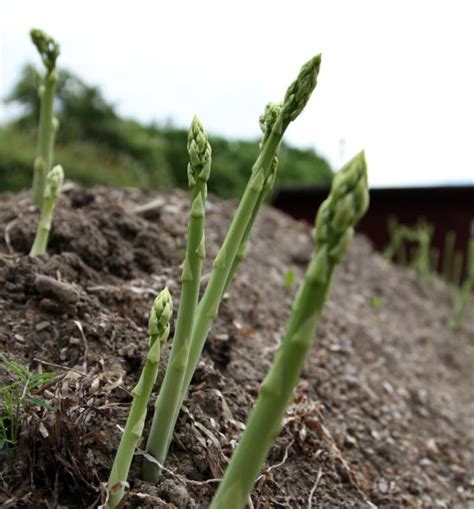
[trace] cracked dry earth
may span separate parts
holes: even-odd
[[[68,183],[57,209],[49,254],[33,259],[26,256],[32,243],[37,216],[26,193],[0,196],[0,354],[38,370],[52,371],[58,376],[37,392],[55,411],[32,405],[23,408],[19,444],[14,458],[1,457],[0,502],[4,508],[99,507],[104,496],[103,490],[131,400],[130,391],[137,380],[146,351],[146,319],[154,295],[168,284],[177,307],[189,204],[186,193],[178,191],[155,193],[101,188],[83,189]],[[375,253],[366,239],[357,236],[339,269],[312,350],[282,429],[253,492],[250,508],[474,508],[474,415],[473,400],[474,322],[472,305],[457,333],[449,332],[445,325],[452,309],[452,295],[437,278],[423,283],[413,272],[395,267]],[[285,288],[284,270],[293,267],[300,281],[312,249],[311,228],[267,207],[257,222],[249,253],[220,309],[178,424],[165,474],[156,486],[140,482],[140,456],[134,460],[125,507],[206,508],[211,498],[277,348],[297,286]],[[209,198],[206,241],[209,260],[215,255],[236,205]],[[4,366],[0,368],[1,384],[10,380]]]

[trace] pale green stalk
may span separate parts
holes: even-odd
[[[179,409],[179,389],[182,385],[188,359],[191,331],[198,300],[202,267],[205,256],[205,207],[207,196],[207,181],[209,177],[211,165],[211,147],[208,141],[207,136],[199,120],[195,117],[189,130],[187,147],[190,161],[188,165],[188,182],[192,192],[190,217],[188,227],[188,236],[182,276],[182,289],[175,332],[170,356],[165,375],[156,403],[155,410],[146,449],[159,463],[163,464],[167,454],[174,426],[174,416]],[[144,459],[144,479],[150,481],[155,480],[159,474],[159,468],[154,464]]]
[[[471,237],[469,241],[467,259],[467,275],[460,292],[456,300],[453,313],[448,322],[448,327],[452,330],[456,330],[459,326],[466,306],[474,290],[474,221],[471,225]]]
[[[46,251],[53,219],[54,208],[60,195],[61,188],[64,177],[64,173],[61,166],[57,165],[48,173],[46,177],[44,193],[40,216],[35,238],[32,248],[30,252],[30,256],[37,256],[45,253]]]
[[[52,167],[54,163],[54,151],[56,140],[58,130],[60,125],[59,121],[57,117],[53,117],[52,122],[52,133],[50,143],[50,149],[49,153],[50,161],[50,167]]]
[[[293,325],[291,319],[285,334],[281,346],[269,371],[262,384],[260,392],[244,431],[211,504],[209,509],[241,509],[245,507],[254,483],[261,469],[273,442],[280,432],[284,415],[302,371],[306,357],[314,340],[317,324],[330,288],[332,277],[335,267],[343,257],[353,235],[353,227],[367,209],[368,201],[366,167],[362,152],[342,169],[335,177],[329,197],[322,205],[317,215],[315,232],[316,248],[301,287],[295,299],[293,314],[299,317],[298,323]]]
[[[399,251],[402,246],[403,236],[402,237],[401,226],[397,222],[396,218],[390,215],[388,222],[388,228],[390,236],[390,240],[388,245],[385,250],[383,255],[387,260],[391,260]]]
[[[266,180],[262,190],[254,207],[251,214],[245,231],[235,257],[233,261],[232,266],[224,286],[223,295],[226,293],[232,282],[237,269],[239,265],[245,258],[250,234],[259,211],[265,199],[272,190],[276,178],[278,166],[278,157],[275,155],[270,173]],[[260,118],[260,126],[263,136],[260,146],[261,149],[270,133],[282,109],[282,104],[270,103],[266,107],[265,111]]]
[[[36,46],[46,68],[46,74],[41,81],[38,90],[40,101],[40,117],[39,121],[37,154],[34,163],[34,170],[32,191],[33,195],[33,201],[36,205],[41,206],[44,192],[46,176],[50,169],[52,164],[52,140],[54,136],[55,125],[53,119],[53,111],[54,97],[58,79],[58,75],[56,69],[56,60],[60,52],[59,44],[46,34],[40,30],[36,29],[32,29],[30,33],[32,41]]]
[[[411,240],[418,242],[418,249],[412,265],[417,271],[421,277],[425,279],[429,277],[430,273],[430,244],[433,231],[432,226],[423,222],[419,224],[412,234]]]
[[[169,334],[172,311],[172,299],[169,291],[166,287],[156,298],[150,313],[148,326],[149,342],[149,348],[145,362],[139,381],[132,391],[133,398],[128,417],[111,471],[108,483],[109,494],[108,507],[115,508],[120,502],[123,497],[126,483],[135,450],[142,435],[147,412],[147,407],[150,396],[157,377],[162,346],[167,339]]]

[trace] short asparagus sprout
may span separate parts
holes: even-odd
[[[192,326],[198,301],[202,267],[205,256],[205,207],[207,195],[207,181],[210,175],[211,161],[211,147],[208,141],[206,133],[198,118],[194,117],[189,131],[187,147],[189,155],[188,174],[188,183],[192,191],[191,198],[191,212],[188,227],[188,237],[182,275],[182,290],[177,319],[175,334],[166,373],[158,396],[149,437],[147,442],[146,449],[160,464],[164,463],[171,440],[174,427],[174,417],[179,409],[179,390],[182,386],[188,359]],[[144,458],[144,478],[149,481],[157,479],[160,472],[157,466]]]
[[[433,233],[433,226],[421,220],[415,229],[415,239],[418,243],[418,248],[412,263],[413,268],[419,273],[421,277],[425,279],[429,276],[431,271],[430,252],[430,246]]]
[[[55,133],[58,123],[53,120],[53,109],[54,97],[58,79],[58,75],[56,69],[56,61],[60,51],[60,46],[56,41],[39,29],[32,29],[30,33],[31,38],[39,53],[46,68],[46,73],[39,85],[38,92],[40,99],[40,117],[39,121],[37,154],[34,163],[33,188],[33,202],[40,207],[42,203],[46,176],[52,166],[53,148]]]
[[[48,242],[53,219],[54,209],[59,198],[64,177],[64,173],[61,166],[57,165],[48,173],[46,177],[43,201],[40,217],[34,242],[29,256],[36,256],[46,253]]]
[[[467,273],[466,278],[456,299],[453,313],[448,322],[448,327],[452,330],[458,329],[467,304],[474,290],[474,221],[471,224],[471,235],[468,246],[467,261]]]
[[[209,281],[197,308],[191,335],[189,356],[183,383],[181,387],[177,409],[173,419],[173,429],[176,422],[178,414],[198,363],[210,329],[218,313],[220,303],[238,264],[235,260],[243,258],[251,227],[263,199],[262,191],[273,184],[276,167],[276,158],[284,133],[290,122],[296,119],[303,109],[316,85],[321,59],[319,54],[305,64],[287,92],[282,107],[271,108],[264,123],[266,127],[259,155],[253,167],[250,178],[223,243],[214,261]],[[155,480],[159,474],[155,468]],[[274,114],[274,120],[269,117]]]
[[[406,241],[417,244],[417,250],[413,259],[410,265],[419,273],[421,277],[426,278],[429,276],[431,270],[430,253],[430,245],[433,232],[433,226],[422,220],[413,228],[404,225],[398,224],[394,218],[390,218],[389,221],[390,242],[384,253],[385,258],[390,260],[396,255],[403,254],[403,264],[406,264],[405,252],[403,243]]]
[[[262,383],[261,390],[238,445],[233,455],[209,509],[241,509],[245,507],[253,485],[274,440],[280,432],[283,417],[301,373],[305,360],[313,341],[318,321],[331,286],[332,275],[336,266],[342,259],[353,235],[353,228],[368,208],[368,199],[366,165],[363,153],[360,153],[335,176],[329,197],[321,206],[317,214],[315,232],[315,251],[309,265],[303,282],[295,299],[292,314],[279,350],[270,370]]]
[[[162,347],[168,337],[170,329],[170,322],[173,308],[172,299],[169,291],[166,287],[156,298],[151,310],[148,324],[149,344],[149,349],[139,381],[132,391],[133,399],[127,420],[112,468],[108,482],[109,495],[108,506],[113,509],[118,505],[123,497],[129,471],[135,450],[142,435],[147,411],[147,405],[157,377]]]

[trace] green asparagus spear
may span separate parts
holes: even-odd
[[[33,188],[33,201],[36,205],[41,206],[44,192],[46,175],[50,170],[52,163],[52,139],[54,139],[54,131],[57,126],[53,120],[53,110],[54,96],[58,79],[58,75],[56,69],[56,61],[60,51],[59,44],[49,36],[40,30],[36,29],[32,29],[30,33],[32,41],[36,46],[46,68],[46,74],[41,81],[38,90],[40,101],[40,117],[39,122],[37,154],[34,163]]]
[[[265,135],[260,152],[252,169],[252,173],[237,210],[223,243],[213,263],[211,275],[203,296],[197,308],[191,336],[190,349],[185,376],[180,391],[178,408],[172,421],[175,422],[203,349],[210,328],[218,313],[219,306],[233,266],[238,251],[243,249],[245,245],[245,236],[249,234],[247,228],[252,219],[253,212],[258,205],[264,186],[271,182],[271,175],[276,171],[275,160],[282,138],[287,127],[302,111],[315,87],[320,66],[321,58],[319,54],[303,65],[297,78],[290,86],[287,92],[282,106],[277,113],[271,127]],[[153,477],[147,475],[148,479],[157,480],[160,471],[155,467]]]
[[[187,147],[190,161],[188,165],[188,180],[189,186],[192,190],[192,204],[188,230],[186,253],[182,275],[182,290],[174,339],[164,379],[157,400],[149,437],[146,446],[147,451],[155,457],[162,465],[167,454],[174,426],[174,415],[178,411],[179,399],[179,389],[182,385],[188,360],[191,330],[198,300],[202,266],[205,255],[205,207],[207,195],[207,181],[209,177],[211,164],[211,147],[208,141],[207,136],[199,120],[195,117],[189,130]],[[144,477],[147,481],[155,478],[156,466],[145,459],[144,464]]]
[[[275,181],[278,167],[278,156],[275,154],[270,173],[266,180],[262,190],[253,209],[244,234],[232,264],[232,266],[224,286],[223,294],[227,291],[234,277],[236,270],[245,257],[249,238],[253,225],[263,202],[272,189]],[[270,133],[282,109],[282,105],[275,103],[268,103],[263,114],[260,116],[260,126],[263,136],[260,146],[261,149],[263,144]]]
[[[448,327],[452,330],[456,330],[459,326],[466,306],[474,290],[474,221],[471,224],[471,237],[468,244],[467,263],[467,275],[460,292],[456,300],[453,313],[449,320]]]
[[[156,298],[150,313],[148,326],[149,342],[149,351],[139,380],[132,392],[133,398],[129,414],[115,458],[108,482],[109,495],[108,506],[113,509],[118,505],[124,494],[124,488],[128,475],[134,452],[141,437],[147,412],[147,405],[157,377],[162,346],[168,337],[170,328],[169,324],[172,313],[172,299],[169,291],[166,287]]]
[[[34,242],[29,256],[37,256],[45,253],[46,251],[53,218],[54,209],[60,194],[62,184],[64,177],[63,169],[60,165],[56,165],[46,176],[43,202],[40,217]]]
[[[209,509],[240,509],[245,507],[254,482],[265,460],[273,441],[280,432],[283,417],[303,368],[305,359],[312,344],[321,312],[330,289],[331,281],[335,267],[343,257],[353,235],[353,227],[365,212],[368,205],[366,166],[363,152],[350,162],[335,176],[329,197],[322,205],[317,214],[315,232],[316,248],[301,287],[295,299],[292,315],[279,350],[270,370],[262,383],[261,390],[242,436],[211,504]]]
[[[430,273],[430,245],[433,232],[433,227],[422,220],[413,231],[413,240],[419,244],[412,265],[422,278],[425,279],[429,277]]]

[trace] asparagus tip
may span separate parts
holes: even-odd
[[[189,154],[188,175],[188,181],[189,187],[193,187],[196,183],[196,179],[200,178],[205,181],[208,180],[210,173],[212,151],[208,139],[206,131],[197,116],[194,116],[188,133],[187,149]]]
[[[63,169],[61,165],[57,165],[46,175],[45,190],[44,194],[45,198],[52,198],[57,199],[59,196],[61,188],[64,178],[64,173]]]
[[[283,107],[283,115],[287,122],[295,120],[305,107],[317,83],[317,77],[319,73],[321,62],[321,54],[317,54],[303,65],[295,81],[289,87],[285,95]]]
[[[30,36],[32,41],[36,47],[43,61],[49,72],[50,72],[54,69],[56,64],[56,60],[60,53],[60,45],[50,36],[43,31],[36,28],[30,29]]]
[[[173,307],[172,298],[168,288],[166,286],[158,295],[155,299],[150,314],[148,326],[149,335],[155,337],[157,336],[162,337],[167,337],[164,334],[165,330],[169,327],[169,323],[172,315]]]

